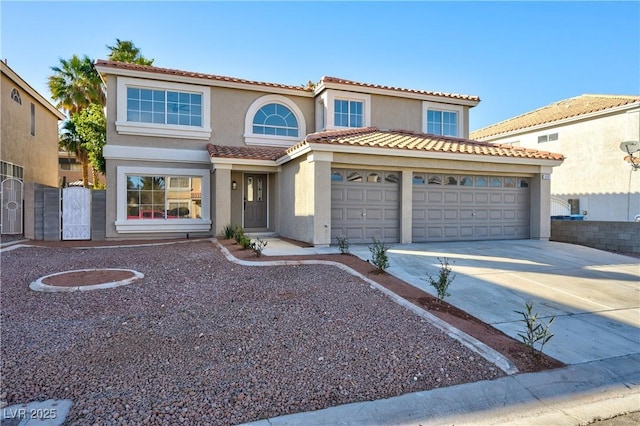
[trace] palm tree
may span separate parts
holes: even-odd
[[[73,114],[81,111],[93,103],[105,105],[106,99],[101,80],[99,75],[93,66],[92,61],[89,57],[85,55],[81,58],[74,54],[69,60],[64,59],[60,59],[60,64],[50,68],[54,71],[53,75],[49,76],[48,83],[53,99],[57,101],[57,107],[63,109],[69,114]]]
[[[140,49],[136,47],[132,41],[116,39],[116,46],[106,46],[111,52],[108,57],[108,59],[114,61],[132,63],[142,65],[152,65],[154,59],[148,59],[141,55]]]
[[[88,187],[88,179],[89,173],[88,169],[89,163],[89,156],[81,138],[77,133],[75,125],[72,120],[67,119],[63,124],[60,130],[59,137],[59,146],[67,151],[76,155],[76,157],[81,164],[82,170],[83,187]]]

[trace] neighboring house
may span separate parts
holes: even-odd
[[[176,70],[99,60],[95,64],[107,87],[107,143],[105,149],[107,188],[107,239],[189,236],[220,234],[226,225],[239,225],[250,231],[266,231],[316,245],[327,245],[343,234],[352,243],[371,243],[373,237],[390,242],[443,241],[550,237],[548,174],[563,161],[562,155],[528,149],[492,145],[468,140],[469,110],[480,102],[479,97],[374,85],[327,77],[307,87],[268,83]]]
[[[2,186],[2,233],[22,233],[22,183],[36,183],[49,186],[58,186],[58,121],[64,119],[64,115],[61,113],[17,74],[4,62],[0,62],[1,79],[0,86],[0,181],[5,182]],[[9,178],[16,178],[20,183],[9,179]]]
[[[632,221],[640,212],[640,170],[634,170],[630,161],[637,161],[638,154],[631,160],[628,154],[620,150],[620,143],[626,141],[640,141],[640,96],[583,95],[564,100],[475,131],[470,134],[472,139],[551,151],[563,154],[566,158],[561,167],[554,169],[551,181],[551,194],[554,199],[567,204],[567,212],[574,214],[585,214],[584,220],[619,221]]]
[[[84,186],[82,178],[82,167],[81,162],[77,159],[76,155],[65,150],[62,149],[58,151],[59,179],[59,186],[64,187],[75,186],[80,187]],[[89,187],[94,187],[97,185],[105,185],[105,176],[98,172],[96,176],[90,167],[89,173]],[[97,177],[97,182],[93,182]]]

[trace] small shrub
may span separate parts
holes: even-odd
[[[230,224],[224,226],[223,231],[223,235],[224,239],[229,240],[227,239],[231,239],[235,238],[236,228]]]
[[[242,248],[243,249],[250,249],[252,244],[251,241],[252,240],[243,233],[240,237],[238,243]]]
[[[336,238],[338,243],[338,247],[341,253],[341,254],[345,254],[349,253],[349,242],[347,237],[345,236],[339,236],[337,237]]]
[[[447,291],[452,282],[455,277],[449,265],[449,261],[446,257],[443,259],[437,258],[441,265],[438,276],[435,279],[431,276],[428,277],[427,281],[436,289],[437,293],[437,298],[441,303],[445,297],[452,295]]]
[[[373,244],[369,248],[370,253],[371,251],[372,257],[371,261],[377,268],[377,272],[381,273],[389,267],[389,262],[387,252],[390,247],[385,245],[382,241],[373,238]]]
[[[548,330],[555,320],[555,315],[545,324],[540,320],[538,318],[538,314],[533,312],[533,302],[529,302],[525,304],[526,310],[523,312],[519,311],[515,311],[524,317],[521,321],[525,323],[525,334],[518,333],[524,344],[528,346],[532,355],[535,353],[535,344],[540,343],[539,353],[538,355],[542,354],[544,345],[555,335]]]
[[[237,226],[234,229],[234,238],[237,244],[242,245],[241,242],[243,238],[244,236],[245,238],[244,231],[241,227]]]
[[[251,244],[251,249],[256,255],[256,257],[261,257],[263,249],[267,246],[267,241],[262,240],[260,237],[257,237],[255,241]]]

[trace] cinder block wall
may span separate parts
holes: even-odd
[[[599,249],[624,253],[640,253],[640,222],[621,222],[587,221],[551,220],[551,235],[550,240],[554,241],[570,243],[582,245]]]

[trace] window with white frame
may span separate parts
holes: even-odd
[[[302,111],[292,99],[279,95],[266,95],[257,99],[249,106],[245,119],[245,131],[244,135],[245,141],[248,145],[261,145],[266,146],[289,147],[300,141],[306,134],[306,125]]]
[[[209,87],[178,83],[174,83],[126,77],[118,77],[117,84],[117,97],[116,128],[117,132],[122,134],[194,139],[209,139],[211,135],[210,120],[210,91]]]
[[[20,93],[17,88],[13,88],[10,95],[11,99],[18,103],[18,104],[22,105],[22,101]]]
[[[254,116],[253,123],[253,133],[256,134],[283,136],[295,137],[299,136],[297,119],[291,110],[284,105],[276,103],[270,103],[260,108]]]
[[[363,127],[363,108],[364,102],[351,100],[335,99],[334,102],[334,125],[337,127]]]
[[[316,123],[317,130],[322,130],[338,128],[357,127],[367,127],[371,125],[371,96],[367,94],[348,92],[331,89],[327,89],[321,94],[317,102]]]
[[[117,207],[116,230],[121,233],[176,232],[187,232],[210,231],[210,198],[202,195],[210,193],[210,173],[208,169],[176,169],[117,166]]]
[[[154,90],[135,87],[127,87],[127,121],[132,122],[137,122],[161,124],[169,124],[202,127],[202,93],[193,93],[162,90]]]
[[[444,136],[461,137],[461,127],[463,110],[462,106],[440,104],[432,102],[425,102],[423,104],[423,130],[425,133]]]

